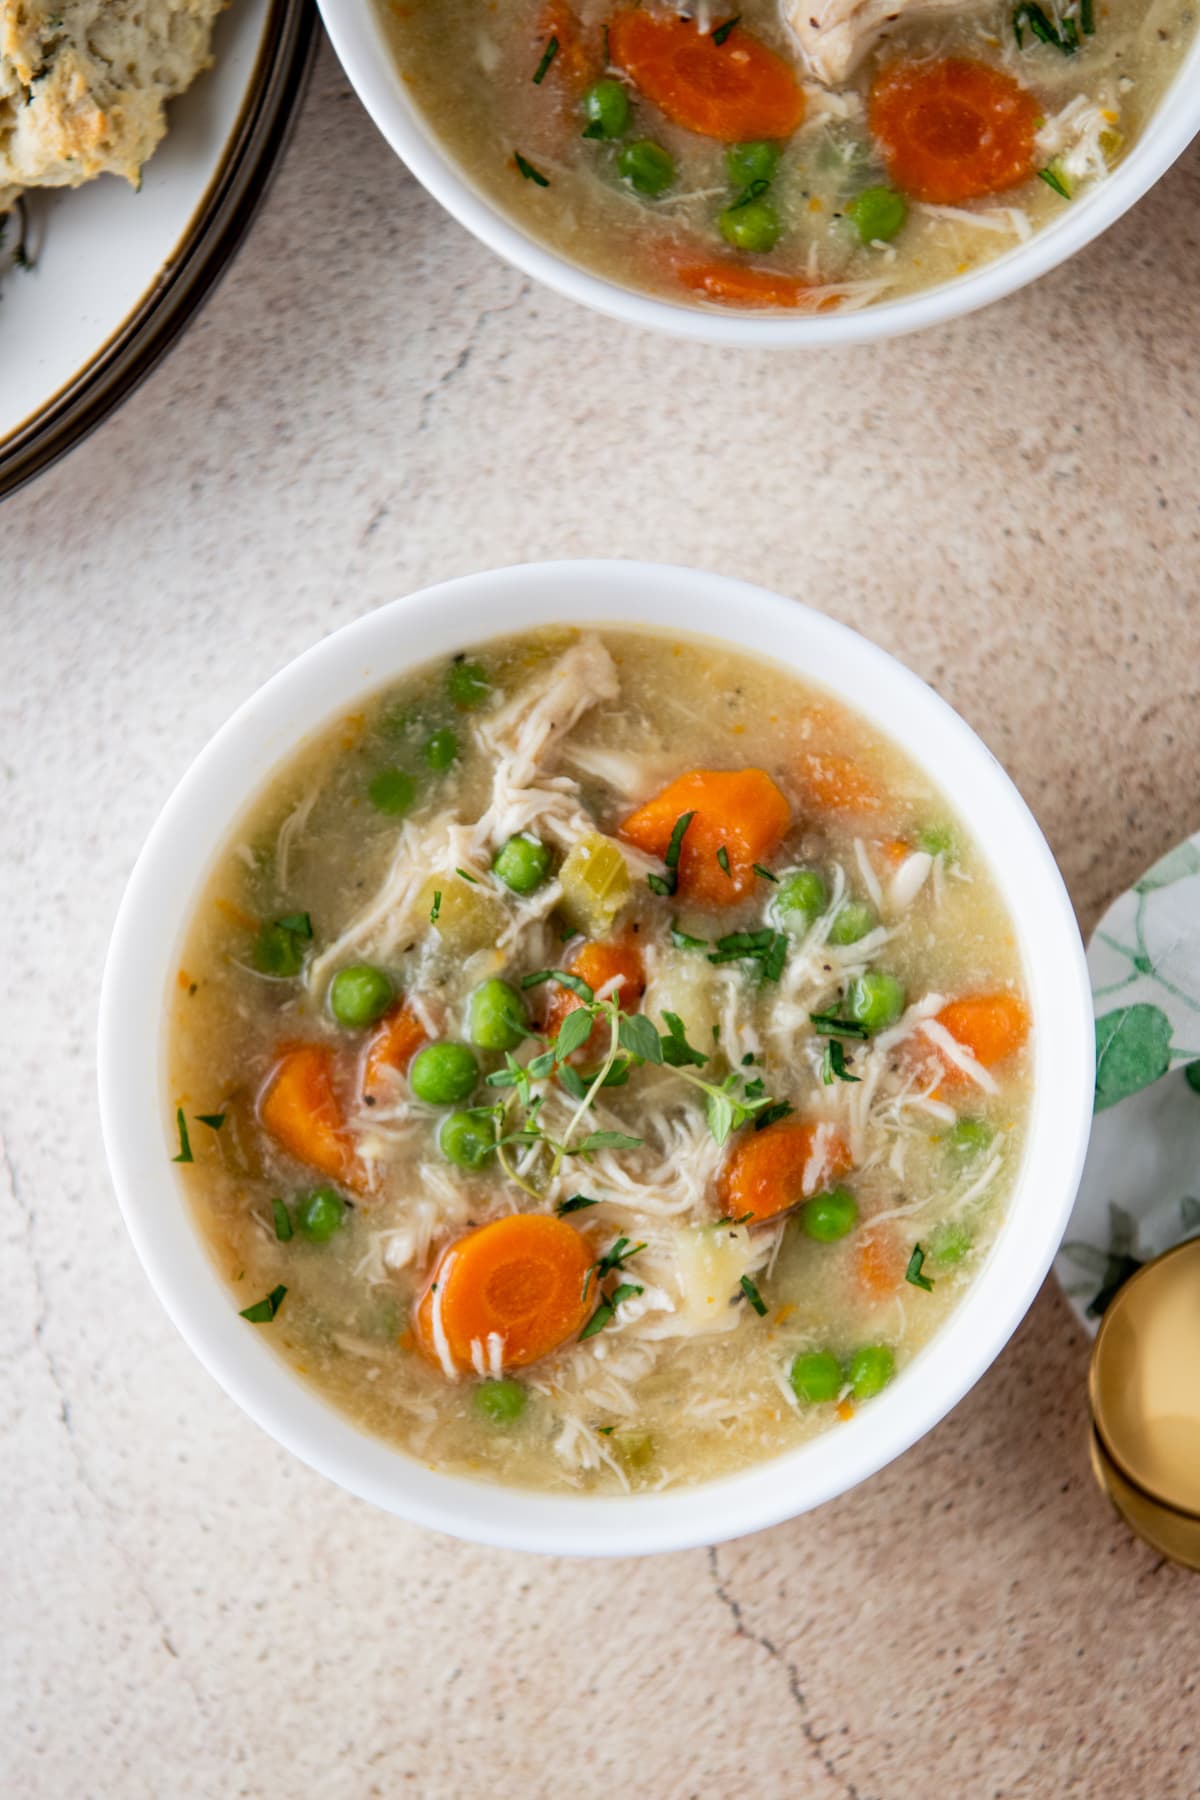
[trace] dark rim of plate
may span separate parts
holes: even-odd
[[[107,418],[150,373],[195,315],[233,258],[265,194],[294,120],[312,61],[317,15],[314,0],[272,0],[264,25],[262,49],[238,117],[206,193],[160,275],[110,337],[66,385],[0,444],[0,499],[8,496],[64,455]]]

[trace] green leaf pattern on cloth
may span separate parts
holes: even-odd
[[[1096,1011],[1096,1116],[1081,1187],[1055,1270],[1082,1323],[1091,1331],[1118,1288],[1146,1261],[1200,1230],[1200,831],[1170,851],[1108,909],[1089,945],[1088,960]]]

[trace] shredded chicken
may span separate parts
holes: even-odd
[[[808,67],[818,80],[831,88],[839,86],[850,76],[887,26],[902,17],[906,19],[940,13],[962,15],[965,0],[785,0],[782,19],[796,37]]]

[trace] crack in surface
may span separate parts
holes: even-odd
[[[772,1661],[778,1663],[787,1676],[788,1689],[801,1714],[800,1723],[801,1732],[826,1774],[837,1784],[838,1792],[848,1800],[869,1800],[840,1770],[824,1749],[825,1739],[815,1728],[807,1717],[808,1703],[800,1683],[798,1669],[771,1638],[752,1629],[747,1623],[743,1607],[722,1579],[716,1545],[707,1548],[708,1567],[715,1596],[728,1611],[734,1621],[735,1635],[762,1649]]]
[[[36,1301],[31,1339],[46,1371],[57,1402],[57,1413],[79,1484],[107,1523],[106,1538],[127,1570],[131,1589],[142,1601],[166,1651],[176,1663],[206,1725],[209,1721],[206,1698],[171,1640],[167,1621],[142,1575],[140,1569],[113,1529],[113,1509],[92,1479],[76,1435],[69,1392],[63,1373],[46,1337],[50,1310],[49,1295],[35,1240],[36,1214],[33,1205],[25,1198],[10,1149],[7,1132],[0,1127],[0,1165],[8,1195],[22,1224],[27,1260],[34,1286]]]
[[[518,308],[531,292],[532,282],[527,278],[522,280],[515,294],[505,303],[480,310],[468,332],[466,341],[454,361],[421,396],[419,404],[417,431],[423,433],[428,430],[434,403],[438,397],[450,388],[469,364],[484,326],[494,319]]]

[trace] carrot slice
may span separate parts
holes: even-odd
[[[480,1374],[527,1365],[545,1356],[579,1334],[595,1302],[595,1293],[584,1294],[584,1282],[594,1258],[584,1237],[563,1220],[550,1215],[517,1214],[494,1221],[455,1240],[440,1256],[414,1312],[414,1327],[421,1352],[448,1375],[476,1370]]]
[[[713,301],[745,308],[797,308],[805,304],[811,284],[803,277],[717,261],[708,263],[678,266],[675,271],[676,278],[682,286]]]
[[[364,1098],[387,1088],[386,1075],[388,1071],[404,1072],[418,1049],[425,1043],[427,1034],[416,1014],[402,1002],[393,1006],[379,1023],[368,1042],[363,1061],[361,1088]]]
[[[753,865],[771,854],[791,826],[790,806],[773,780],[761,769],[749,768],[735,771],[693,770],[679,777],[624,821],[619,835],[647,853],[665,858],[677,820],[688,812],[694,815],[682,839],[677,870],[677,892],[682,898],[717,906],[734,905],[750,892],[756,880]]]
[[[990,993],[981,993],[951,1002],[936,1015],[938,1022],[986,1068],[990,1068],[1016,1053],[1024,1044],[1028,1036],[1030,1022],[1027,1006],[1019,996],[1004,990]],[[943,1056],[945,1066],[944,1085],[953,1085],[970,1079]]]
[[[324,1045],[308,1044],[284,1048],[258,1099],[258,1117],[264,1128],[289,1155],[340,1182],[357,1187],[365,1186],[365,1175],[352,1144],[334,1082],[334,1050]]]
[[[816,810],[848,814],[864,814],[878,812],[882,807],[882,798],[874,782],[858,763],[849,758],[826,751],[815,751],[802,754],[797,770],[797,776],[805,801]]]
[[[573,93],[579,93],[602,73],[603,65],[598,31],[593,34],[594,41],[589,40],[582,21],[567,0],[548,0],[539,17],[537,54],[543,54],[552,37],[556,41],[557,49],[543,79],[563,85]]]
[[[790,138],[804,119],[805,98],[791,65],[739,25],[717,42],[715,34],[702,34],[695,23],[672,14],[635,9],[617,13],[608,27],[609,58],[668,119],[690,131],[727,142],[761,138]]]
[[[645,985],[641,956],[635,944],[628,937],[608,942],[588,942],[581,947],[568,966],[568,972],[583,980],[598,995],[619,981],[620,1010],[629,1014],[637,1010]],[[567,1016],[583,1004],[582,998],[568,989],[557,984],[551,992],[544,1023],[547,1036],[554,1036]],[[607,1030],[598,1021],[574,1059],[585,1063],[590,1055],[607,1049]]]
[[[1041,109],[1032,95],[1008,74],[978,61],[954,57],[932,62],[896,62],[882,71],[870,89],[868,124],[880,146],[893,181],[904,192],[926,202],[948,204],[996,193],[1020,184],[1033,174],[1036,129]]]
[[[726,1217],[754,1224],[780,1216],[848,1171],[852,1162],[845,1142],[829,1127],[784,1120],[757,1132],[750,1132],[738,1139],[718,1178],[717,1192],[720,1209]]]
[[[902,1247],[892,1233],[881,1230],[861,1237],[855,1248],[855,1273],[859,1286],[872,1298],[881,1299],[897,1290],[904,1278],[905,1262]]]

